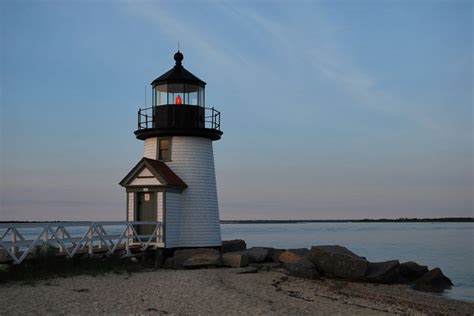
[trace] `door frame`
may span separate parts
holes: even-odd
[[[134,200],[134,221],[143,221],[140,219],[138,219],[139,209],[138,211],[139,200],[139,196],[141,195],[150,194],[151,210],[151,211],[154,216],[154,220],[151,221],[158,221],[158,209],[157,192],[155,191],[141,191],[139,192],[135,192]],[[135,228],[137,232],[138,236],[143,234],[139,231],[142,229],[146,227],[148,225],[136,225]]]

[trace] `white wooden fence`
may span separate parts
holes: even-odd
[[[86,252],[90,254],[97,252],[112,254],[118,250],[125,250],[127,255],[131,255],[130,246],[143,251],[150,247],[163,247],[161,222],[139,221],[134,222],[114,221],[112,222],[68,222],[46,223],[0,223],[0,252],[14,263],[19,264],[38,247],[47,246],[54,247],[59,252],[71,257],[77,254]],[[153,227],[153,232],[148,235],[139,235],[136,228],[146,224],[148,228]]]

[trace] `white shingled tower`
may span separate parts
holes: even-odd
[[[188,71],[182,66],[183,54],[178,51],[174,56],[176,63],[173,68],[152,82],[152,107],[138,110],[138,129],[134,132],[137,138],[144,141],[144,156],[119,184],[126,188],[127,196],[127,221],[162,221],[163,248],[216,247],[221,245],[219,213],[212,142],[220,139],[223,133],[220,129],[220,112],[214,109],[205,107],[205,83]],[[146,226],[138,227],[141,234],[152,234]]]

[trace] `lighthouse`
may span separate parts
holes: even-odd
[[[134,133],[136,138],[144,142],[143,157],[119,184],[126,189],[127,201],[127,221],[161,221],[161,244],[163,248],[216,247],[221,246],[220,222],[213,150],[213,142],[220,139],[223,133],[220,128],[220,112],[213,107],[206,106],[205,97],[205,83],[183,67],[183,55],[179,50],[174,55],[175,64],[173,68],[152,81],[152,106],[138,110],[138,126]],[[145,225],[137,227],[140,235],[152,234],[154,229]]]

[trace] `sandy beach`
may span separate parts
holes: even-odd
[[[262,271],[252,274],[237,274],[235,269],[210,269],[206,270],[162,270],[125,274],[109,274],[97,276],[79,276],[67,278],[57,278],[30,284],[13,283],[0,285],[0,314],[5,315],[34,314],[183,314],[221,315],[244,314],[250,315],[341,314],[349,315],[418,314],[470,315],[474,314],[474,303],[461,302],[430,294],[415,291],[404,285],[383,285],[347,282],[336,280],[309,280],[292,277],[277,271]]]

